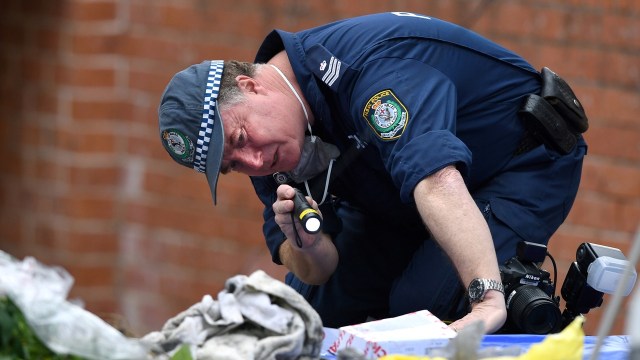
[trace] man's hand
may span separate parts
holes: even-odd
[[[281,185],[277,190],[277,201],[272,205],[275,215],[275,220],[287,238],[302,250],[306,250],[315,246],[320,238],[319,234],[310,234],[304,231],[303,227],[299,220],[293,215],[294,207],[293,199],[296,193],[295,189],[287,185]],[[316,202],[309,197],[305,198],[314,209],[318,210],[318,206]]]
[[[472,311],[462,318],[449,325],[449,327],[457,331],[458,331],[467,326],[480,320],[483,322],[484,328],[486,333],[492,333],[500,329],[506,320],[507,316],[504,294],[495,290],[489,290],[485,295],[483,301],[472,305]]]
[[[322,232],[311,234],[305,232],[301,224],[292,214],[294,207],[293,198],[295,194],[295,189],[287,185],[280,185],[277,190],[277,198],[272,207],[275,214],[275,221],[288,239],[280,246],[279,253],[282,263],[302,281],[309,284],[322,284],[327,281],[337,266],[338,260],[338,253],[330,237]],[[317,210],[319,205],[311,199],[310,203],[313,208]]]

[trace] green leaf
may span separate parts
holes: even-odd
[[[189,346],[185,344],[186,345],[182,345],[180,349],[171,357],[171,360],[193,360]]]
[[[79,357],[70,355],[59,355],[53,352],[44,345],[31,329],[19,308],[7,297],[0,297],[0,360],[27,360],[31,359],[46,360],[83,360]]]

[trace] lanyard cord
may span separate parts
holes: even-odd
[[[308,113],[301,98],[293,86],[287,78],[282,72],[279,68],[272,64],[270,64],[277,72],[280,75],[291,90],[299,102],[303,110],[307,123],[308,129],[313,140],[314,137],[309,121]],[[328,191],[328,187],[332,168],[335,159],[331,159],[329,166],[328,174],[326,179],[322,198],[318,206],[323,204],[326,199]],[[304,180],[305,186],[308,196],[312,197],[307,180]],[[298,243],[299,237],[295,240]],[[298,244],[301,248],[301,243]]]
[[[293,211],[289,214],[291,214],[292,225],[294,230],[295,235],[295,239],[296,245],[300,248],[304,247],[303,246],[302,241],[298,233],[298,232],[297,228],[295,224],[295,220],[294,211]]]
[[[306,109],[301,98],[293,86],[279,68],[272,64],[270,64],[278,73],[283,79],[288,86],[290,88],[302,107],[305,117],[306,118],[309,130],[311,133],[311,127],[310,127],[308,114]]]
[[[328,188],[331,177],[331,174],[333,166],[335,159],[331,159],[330,161],[328,170],[325,182],[322,199],[321,200],[319,204],[318,202],[318,206],[322,205],[325,201],[328,193]],[[307,180],[304,181],[306,191],[307,191],[308,196],[313,197],[310,190],[309,185]]]

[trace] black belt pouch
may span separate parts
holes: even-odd
[[[576,144],[577,140],[576,136],[569,129],[561,115],[543,98],[534,94],[528,96],[526,101],[520,112],[523,121],[530,135],[540,142],[553,148],[563,154],[567,154],[572,151]]]
[[[537,141],[541,142],[563,154],[567,154],[572,151],[576,144],[578,135],[588,130],[588,120],[581,104],[568,84],[554,72],[545,67],[541,70],[542,86],[540,95],[531,94],[527,96],[525,103],[519,113],[522,117],[529,134]]]
[[[553,107],[566,121],[571,131],[576,134],[585,132],[588,128],[588,120],[583,107],[568,84],[554,72],[548,68],[544,67],[541,72],[542,80],[542,87],[541,96],[549,102]]]

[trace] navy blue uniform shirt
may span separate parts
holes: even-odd
[[[395,242],[394,251],[382,250],[392,277],[400,275],[414,252],[429,236],[414,205],[413,190],[419,181],[453,163],[461,173],[472,196],[501,174],[519,166],[513,156],[524,135],[524,129],[517,114],[527,94],[540,92],[540,75],[531,65],[514,53],[464,28],[431,17],[408,13],[383,13],[348,19],[294,33],[277,30],[268,35],[258,52],[256,62],[265,63],[282,50],[286,51],[297,80],[316,120],[312,130],[325,141],[336,145],[344,153],[358,141],[368,144],[339,177],[330,184],[330,192],[376,224],[384,224],[385,229],[397,229],[398,238],[368,237],[366,243],[353,246],[368,246],[376,242]],[[278,248],[285,238],[275,221],[272,207],[277,186],[271,176],[251,177],[257,193],[265,205],[263,230],[274,262],[279,263]],[[561,216],[553,225],[541,226],[534,235],[527,225],[516,231],[526,240],[545,242],[565,217]],[[506,183],[491,189],[492,197],[501,198],[494,190],[504,191],[504,199],[517,197],[525,183]],[[350,272],[356,265],[341,253],[339,270]],[[528,210],[514,211],[506,211],[528,219]],[[324,230],[339,232],[339,227]],[[504,204],[496,199],[496,207]]]
[[[519,56],[461,27],[430,17],[405,13],[385,13],[344,20],[317,28],[294,33],[277,30],[270,34],[258,52],[255,62],[266,62],[282,49],[286,50],[297,80],[316,118],[315,131],[323,140],[335,144],[344,152],[354,141],[349,135],[355,136],[369,144],[359,162],[366,162],[368,166],[359,166],[343,175],[341,189],[332,188],[332,193],[370,210],[385,219],[398,217],[401,223],[407,212],[390,213],[390,204],[412,204],[412,190],[421,179],[450,164],[456,164],[471,190],[498,173],[511,158],[523,135],[523,129],[516,116],[524,96],[539,91],[539,74]],[[394,135],[386,135],[375,127],[376,100],[404,124],[396,125]],[[282,239],[266,228],[270,249],[275,252]],[[271,215],[267,214],[267,228],[277,227]],[[268,213],[274,198],[263,196]],[[332,71],[334,75],[323,81],[324,75]],[[339,69],[332,68],[332,63],[340,62]]]

